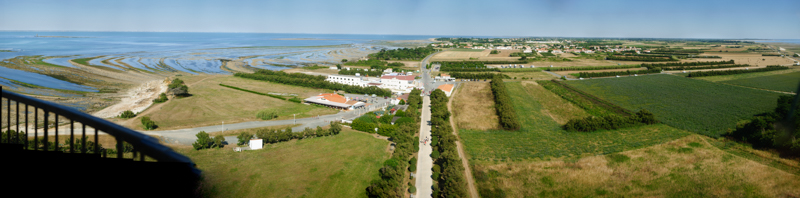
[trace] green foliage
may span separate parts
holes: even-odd
[[[258,111],[256,117],[261,119],[264,120],[270,120],[278,117],[278,113],[275,110],[271,109],[266,109]]]
[[[776,104],[768,101],[774,101],[782,94],[771,92],[714,83],[702,80],[698,80],[670,75],[654,75],[640,78],[613,78],[565,82],[577,89],[607,100],[624,108],[630,110],[646,109],[659,116],[659,121],[674,127],[713,137],[717,137],[728,129],[735,127],[735,123],[742,119],[746,119],[758,113],[774,109]]]
[[[336,135],[340,133],[342,129],[342,125],[337,122],[331,121],[330,125],[330,129],[329,130],[332,135]]]
[[[506,79],[510,78],[508,75],[496,73],[475,73],[457,72],[453,72],[449,74],[451,75],[451,77],[458,79],[492,79],[496,76],[498,76],[501,78],[506,78]]]
[[[161,93],[159,96],[159,98],[153,100],[154,103],[162,103],[167,101],[168,99],[165,93]]]
[[[203,131],[202,131],[197,134],[196,133],[197,141],[192,144],[194,149],[196,150],[200,150],[210,148],[212,148],[212,145],[214,145],[215,141],[209,137],[209,134]]]
[[[550,67],[545,69],[548,71],[572,71],[591,70],[597,70],[616,69],[620,69],[637,68],[642,67],[639,65],[615,65],[611,66],[582,66],[562,67]]]
[[[636,74],[646,74],[657,73],[661,73],[661,69],[659,68],[652,68],[654,69],[642,70],[634,70],[618,71],[596,72],[582,72],[578,73],[578,77],[585,78],[600,77],[615,76],[622,75],[626,75],[630,76]]]
[[[177,96],[189,96],[188,88],[181,79],[177,78],[176,77],[168,86],[168,90]]]
[[[436,51],[431,45],[426,47],[410,48],[404,48],[389,50],[382,49],[382,50],[376,53],[371,54],[367,55],[371,58],[382,60],[420,60],[430,54],[434,53]]]
[[[683,66],[667,67],[660,68],[663,70],[692,70],[711,69],[717,69],[730,68],[743,67],[747,67],[751,65],[743,64],[737,65],[733,64],[735,65],[722,65],[702,66]]]
[[[289,74],[281,71],[257,70],[254,74],[244,73],[236,73],[234,76],[256,80],[299,86],[335,90],[343,90],[349,93],[362,94],[375,94],[379,96],[391,96],[391,91],[387,89],[383,89],[371,86],[369,87],[364,87],[328,82],[325,76],[307,75],[309,74],[295,73]]]
[[[437,180],[437,184],[438,193],[434,193],[441,197],[466,197],[466,181],[463,172],[464,172],[461,159],[457,153],[455,142],[457,138],[453,134],[452,127],[449,121],[450,114],[447,107],[448,99],[443,91],[437,89],[431,93],[431,110],[432,140],[431,145],[436,144],[436,149],[432,152],[431,157],[435,159],[434,172],[433,178]]]
[[[402,99],[399,101],[399,105],[405,105],[406,103],[404,99]]]
[[[777,107],[771,112],[761,114],[750,119],[745,123],[737,126],[735,130],[730,132],[725,136],[750,143],[754,148],[765,149],[776,149],[784,152],[792,156],[800,156],[800,128],[800,105],[792,110],[792,103],[796,96],[788,95],[783,95],[777,98]],[[791,113],[794,114],[790,121],[788,120]]]
[[[749,78],[746,78],[724,81],[719,82],[722,83],[759,88],[773,90],[787,92],[797,92],[798,85],[800,84],[800,72],[794,72],[790,73],[765,76]]]
[[[653,114],[644,109],[631,116],[623,117],[615,115],[609,115],[602,117],[588,117],[580,119],[571,119],[562,127],[568,131],[575,131],[588,132],[600,130],[611,130],[636,126],[647,124],[655,124],[657,121]]]
[[[499,54],[499,51],[497,50],[493,50],[489,53],[492,54]]]
[[[706,71],[692,72],[686,77],[704,77],[709,76],[726,75],[741,74],[745,73],[764,72],[768,71],[785,70],[790,69],[789,67],[781,66],[767,66],[764,68],[753,69],[743,70],[726,70]]]
[[[409,159],[409,166],[408,170],[411,172],[415,172],[416,171],[417,161],[416,157],[412,157],[410,161]]]
[[[136,116],[136,113],[135,115],[132,111],[128,110],[125,110],[127,111],[122,112],[120,116],[118,117],[125,119],[132,118]]]
[[[150,117],[146,116],[141,118],[141,122],[145,130],[149,130],[156,129],[158,127],[155,122],[150,119]]]
[[[678,59],[676,58],[671,57],[667,58],[661,57],[656,57],[636,56],[625,56],[611,55],[606,57],[607,60],[611,60],[630,61],[634,61],[653,62],[674,61],[678,61]]]
[[[510,98],[506,90],[505,84],[501,77],[495,76],[490,83],[492,92],[494,96],[495,102],[495,106],[496,112],[498,116],[500,124],[505,130],[518,130],[520,127],[517,117],[517,115],[513,108]]]
[[[224,144],[223,144],[225,140],[223,136],[222,135],[218,135],[214,137],[212,147],[210,148],[220,148],[224,147]]]
[[[642,62],[641,67],[654,68],[661,68],[675,66],[680,66],[687,67],[696,66],[715,65],[719,65],[734,64],[736,63],[732,60],[728,60],[730,61],[718,61],[696,62],[681,62],[659,63],[643,63]]]
[[[237,145],[244,145],[249,143],[249,140],[253,139],[253,134],[251,134],[246,132],[242,132],[238,135],[237,136]]]

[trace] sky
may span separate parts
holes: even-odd
[[[489,1],[455,0],[335,0],[282,0],[278,1],[226,0],[112,0],[28,0],[20,1],[0,0],[0,31],[100,31],[183,32],[246,32],[279,33],[427,35],[477,36],[598,37],[676,38],[743,38],[766,39],[800,39],[800,0],[766,0],[752,1],[730,0],[687,0],[667,1],[645,0],[626,1],[604,0],[559,0],[537,1],[493,0]]]

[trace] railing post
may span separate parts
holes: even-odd
[[[15,101],[16,109],[16,121],[15,119],[16,125],[16,132],[17,132],[14,137],[15,140],[14,143],[18,143],[19,136],[20,132],[19,127],[20,124],[19,119],[19,101]]]
[[[34,145],[34,150],[38,150],[38,130],[37,126],[38,122],[38,109],[35,105],[34,108],[34,115],[35,113],[34,120],[34,126],[33,128],[35,132]]]
[[[70,149],[70,153],[74,153],[74,120],[70,119]]]
[[[48,129],[48,120],[49,114],[46,109],[43,108],[44,118],[44,135],[43,139],[44,139],[43,145],[44,147],[44,151],[48,151],[49,149],[48,145],[49,147],[48,136],[49,136]]]
[[[87,152],[86,145],[86,125],[82,123],[81,122],[82,128],[82,146],[81,153],[85,153],[84,154]]]
[[[23,137],[24,137],[24,141],[23,139],[25,149],[27,150],[28,148],[28,134],[30,130],[29,128],[28,117],[29,117],[28,104],[25,104],[25,111],[26,115],[25,116],[25,126],[26,132]]]
[[[58,114],[54,112],[55,117],[54,126],[55,130],[54,145],[54,151],[59,151],[59,144],[58,123]]]
[[[119,138],[115,138],[117,143],[116,147],[117,149],[117,157],[118,159],[122,159],[123,158],[122,151],[123,146],[124,142],[121,142]]]
[[[99,154],[100,150],[99,149],[98,134],[97,128],[94,128],[94,132],[95,146],[94,145],[95,149],[95,153],[98,154]]]

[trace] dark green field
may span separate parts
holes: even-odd
[[[582,133],[568,132],[561,129],[559,124],[543,112],[543,106],[535,100],[520,82],[507,82],[507,88],[522,127],[519,131],[490,130],[486,131],[474,130],[460,130],[459,134],[465,144],[466,150],[473,160],[481,160],[498,161],[511,160],[515,161],[538,158],[545,159],[552,157],[577,157],[588,155],[606,154],[659,144],[691,134],[662,124],[637,127],[611,131],[600,131],[589,133]],[[527,86],[539,86],[529,84]],[[561,102],[568,103],[562,99]]]
[[[723,81],[720,82],[723,83],[738,85],[749,87],[759,88],[779,91],[788,92],[796,92],[797,90],[798,84],[800,84],[800,72],[795,72],[791,73],[781,74],[776,75],[757,77]]]
[[[654,113],[657,119],[674,127],[714,137],[718,137],[730,128],[734,128],[737,121],[750,118],[754,115],[771,111],[776,107],[776,103],[779,93],[721,84],[671,75],[651,75],[636,77],[612,78],[576,81],[568,81],[567,84],[630,110],[637,111],[644,108]]]

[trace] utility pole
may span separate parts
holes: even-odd
[[[224,134],[224,121],[222,121],[222,131]]]
[[[293,114],[294,125],[295,123],[296,125],[296,114]]]

